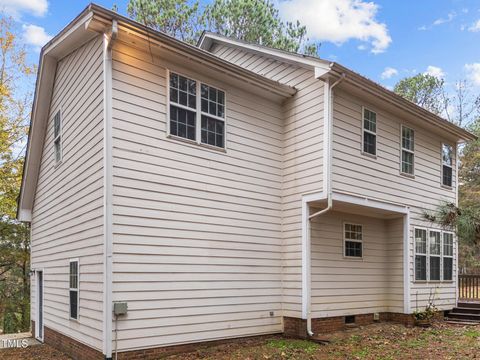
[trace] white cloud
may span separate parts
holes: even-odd
[[[467,29],[471,32],[479,32],[480,30],[480,19],[478,20]]]
[[[371,51],[374,53],[380,53],[386,51],[392,40],[388,33],[387,25],[378,21],[376,18],[379,6],[373,2],[365,2],[362,0],[283,0],[279,2],[280,12],[285,19],[290,20],[298,20],[308,28],[308,37],[320,41],[329,41],[340,45],[351,39],[356,39],[371,44]],[[321,21],[319,18],[321,13]]]
[[[425,73],[426,74],[433,76],[437,78],[441,79],[445,77],[445,73],[444,72],[440,67],[429,65],[426,70]]]
[[[42,27],[31,24],[27,25],[23,25],[23,29],[24,31],[23,35],[23,39],[26,44],[31,45],[39,49],[49,41],[52,37],[51,35],[47,34],[44,28]]]
[[[434,21],[432,25],[437,26],[435,25],[439,25],[450,22],[457,16],[456,12],[452,11],[447,16],[447,18],[440,18]]]
[[[418,30],[421,31],[426,31],[427,30],[427,26],[425,25],[423,25],[419,27]]]
[[[469,80],[471,80],[475,85],[480,86],[480,63],[472,63],[470,64],[465,64],[465,69],[467,73]]]
[[[0,8],[8,14],[16,18],[20,18],[20,14],[26,13],[30,15],[39,16],[44,16],[48,9],[48,0],[0,0]]]
[[[394,68],[390,67],[386,67],[382,73],[381,76],[382,79],[389,79],[394,76],[398,75],[398,70]]]

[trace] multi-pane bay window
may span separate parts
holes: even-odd
[[[418,229],[418,227],[415,231],[415,280],[427,280],[427,230],[423,229]]]
[[[70,319],[78,319],[79,297],[79,265],[78,260],[70,260],[69,277],[69,293],[70,315]]]
[[[223,91],[175,73],[170,73],[169,86],[169,109],[170,115],[169,124],[170,134],[179,137],[195,141],[198,143],[206,144],[221,148],[225,148],[225,94]]]
[[[414,175],[414,130],[402,125],[401,128],[401,172],[404,174]]]
[[[344,225],[344,257],[352,257],[363,258],[363,230],[362,225],[346,223]]]
[[[453,162],[453,147],[447,144],[442,144],[442,184],[451,188],[452,184]]]
[[[376,113],[364,108],[363,109],[363,153],[372,155],[376,155],[376,131],[377,133],[376,124]]]
[[[441,232],[439,231],[430,230],[429,235],[430,246],[429,261],[429,279],[435,281],[441,280]]]
[[[62,136],[61,131],[62,133],[61,114],[58,110],[54,116],[53,122],[54,130],[54,145],[55,163],[59,163],[62,159]]]
[[[443,235],[443,280],[449,281],[453,279],[453,233],[444,232]]]

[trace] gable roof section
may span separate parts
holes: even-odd
[[[95,37],[100,35],[111,28],[113,19],[117,21],[119,29],[125,34],[140,37],[145,41],[161,43],[162,46],[189,59],[194,59],[215,68],[220,73],[228,76],[238,83],[242,83],[280,99],[293,96],[296,92],[295,88],[269,79],[219,58],[205,50],[178,40],[163,33],[151,29],[141,24],[95,4],[90,4],[69,24],[57,35],[46,44],[41,50],[27,144],[26,157],[23,170],[21,190],[18,199],[17,218],[22,221],[31,221],[31,216],[42,154],[56,69],[57,63],[61,59]]]
[[[299,54],[250,43],[209,32],[203,32],[197,44],[201,48],[209,51],[215,43],[223,44],[245,49],[247,51],[253,52],[259,55],[271,57],[284,62],[296,63],[300,65],[313,67],[317,78],[324,80],[328,78],[338,78],[344,76],[344,81],[362,89],[407,112],[430,124],[435,126],[453,135],[462,140],[472,140],[477,139],[475,135],[435,114],[434,114],[377,83],[335,62],[329,62],[319,58],[311,56]]]

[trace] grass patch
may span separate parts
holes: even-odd
[[[319,346],[319,345],[311,341],[304,340],[286,339],[274,339],[276,340],[271,340],[266,344],[270,347],[283,351],[293,350],[302,351],[308,354],[315,352]]]
[[[469,329],[463,333],[465,334],[464,335],[470,338],[476,338],[480,337],[480,331],[475,329]]]

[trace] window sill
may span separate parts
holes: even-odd
[[[415,179],[415,175],[413,174],[406,173],[402,172],[400,172],[400,175],[407,178],[414,179]]]
[[[192,145],[199,146],[204,148],[222,153],[226,153],[227,152],[225,148],[221,148],[211,145],[199,142],[189,139],[181,137],[174,135],[168,134],[166,137],[171,140],[177,141]]]
[[[361,155],[368,157],[372,159],[376,159],[375,160],[377,159],[377,155],[375,155],[362,151],[361,150]]]
[[[441,188],[443,188],[449,190],[453,190],[453,186],[449,186],[441,184]]]
[[[343,258],[345,260],[361,261],[365,260],[364,259],[363,257],[347,256],[344,255]]]

